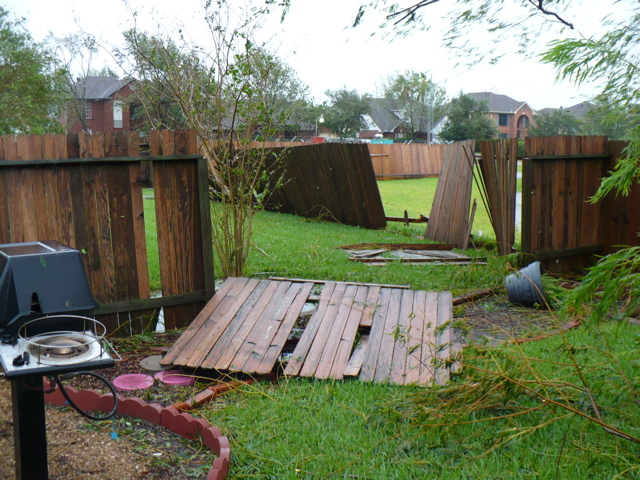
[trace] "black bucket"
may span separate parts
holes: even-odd
[[[519,304],[525,306],[532,306],[536,305],[544,306],[546,303],[542,281],[542,276],[544,271],[539,261],[536,261],[515,273],[506,277],[506,284],[509,300],[513,303]]]

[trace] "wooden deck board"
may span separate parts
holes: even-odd
[[[236,333],[231,339],[231,341],[217,362],[216,368],[220,370],[228,370],[236,355],[242,346],[246,337],[249,335],[250,331],[255,323],[261,315],[279,284],[269,282],[267,286],[252,310],[251,310],[242,324]]]
[[[358,328],[362,321],[361,321],[366,304],[367,296],[369,289],[366,287],[357,287],[355,298],[341,337],[331,369],[330,377],[338,380],[343,378],[345,369],[349,361],[355,341]]]
[[[284,321],[286,315],[292,304],[303,286],[302,284],[293,284],[286,282],[288,285],[285,295],[281,297],[274,295],[272,306],[267,316],[263,316],[254,328],[250,335],[247,339],[247,343],[251,344],[252,348],[251,352],[244,365],[235,369],[248,373],[256,373],[274,339],[278,333]],[[291,332],[286,332],[285,338]]]
[[[261,280],[251,293],[244,304],[230,323],[223,334],[215,344],[202,364],[202,368],[209,368],[222,369],[219,364],[225,352],[229,347],[231,343],[244,323],[245,319],[254,311],[257,303],[263,294],[270,282]]]
[[[388,286],[328,281],[318,284],[312,281],[266,280],[229,278],[166,355],[162,363],[168,365],[264,374],[273,370],[307,302],[318,302],[301,335],[285,369],[285,374],[309,377],[341,379],[345,376],[358,376],[361,381],[389,382],[395,384],[440,384],[448,381],[451,346],[451,329],[441,327],[452,319],[452,297],[450,292],[436,292],[416,291]],[[316,285],[323,286],[320,295],[310,295]],[[356,344],[359,331],[362,335]]]
[[[261,374],[270,373],[281,352],[283,347],[291,332],[313,287],[313,283],[304,283],[298,290],[295,298],[287,312],[278,332],[271,343],[260,364],[256,369],[256,373]]]
[[[278,312],[279,302],[289,289],[291,282],[280,282],[277,286],[264,309],[259,317],[255,318],[255,322],[251,322],[246,338],[230,364],[229,368],[233,371],[242,371],[245,364],[255,350],[263,334],[268,330],[265,326]],[[246,322],[245,325],[249,326]]]
[[[336,286],[336,282],[330,282],[325,285],[322,291],[317,309],[312,316],[289,361],[285,371],[285,375],[297,375],[302,367],[307,354],[314,340],[330,302],[334,290]]]
[[[333,325],[333,321],[336,317],[346,290],[347,285],[338,283],[334,290],[326,312],[318,329],[318,332],[310,348],[300,372],[300,376],[306,377],[310,377],[314,376],[321,358],[331,330]]]

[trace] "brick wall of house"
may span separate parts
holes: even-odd
[[[111,96],[110,100],[98,100],[92,101],[92,118],[86,120],[87,127],[93,132],[107,132],[128,131],[132,131],[131,121],[130,106],[127,100],[133,93],[133,91],[128,84]],[[113,100],[123,100],[122,109],[123,122],[122,128],[114,128],[113,105]],[[78,133],[83,131],[82,123],[78,120],[71,125],[69,132]]]
[[[526,136],[527,128],[533,121],[533,112],[529,106],[525,104],[514,113],[504,113],[506,116],[508,125],[504,126],[500,125],[500,112],[491,112],[490,115],[498,127],[498,130],[501,137],[508,138],[523,138]]]

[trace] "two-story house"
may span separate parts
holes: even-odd
[[[135,130],[132,120],[132,105],[127,101],[134,91],[133,79],[120,80],[112,77],[94,76],[88,76],[83,79],[78,79],[71,90],[73,98],[67,112],[67,117],[62,119],[68,126],[68,132],[110,132]]]
[[[505,95],[488,92],[467,93],[467,95],[481,101],[486,102],[490,116],[496,123],[501,138],[522,138],[526,136],[527,130],[533,119],[535,111],[525,102],[515,100]]]

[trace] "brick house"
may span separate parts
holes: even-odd
[[[96,132],[111,132],[136,130],[135,125],[132,125],[132,105],[127,100],[133,93],[135,88],[132,79],[121,80],[111,77],[89,76],[79,80],[74,84],[72,91],[74,97],[77,101],[73,102],[62,122],[68,125],[68,132],[78,133],[83,131]]]
[[[467,93],[467,95],[481,101],[486,102],[489,112],[489,116],[493,119],[497,126],[500,138],[524,138],[527,134],[527,130],[533,120],[534,110],[525,102],[515,100],[505,95],[497,94],[490,92]]]

